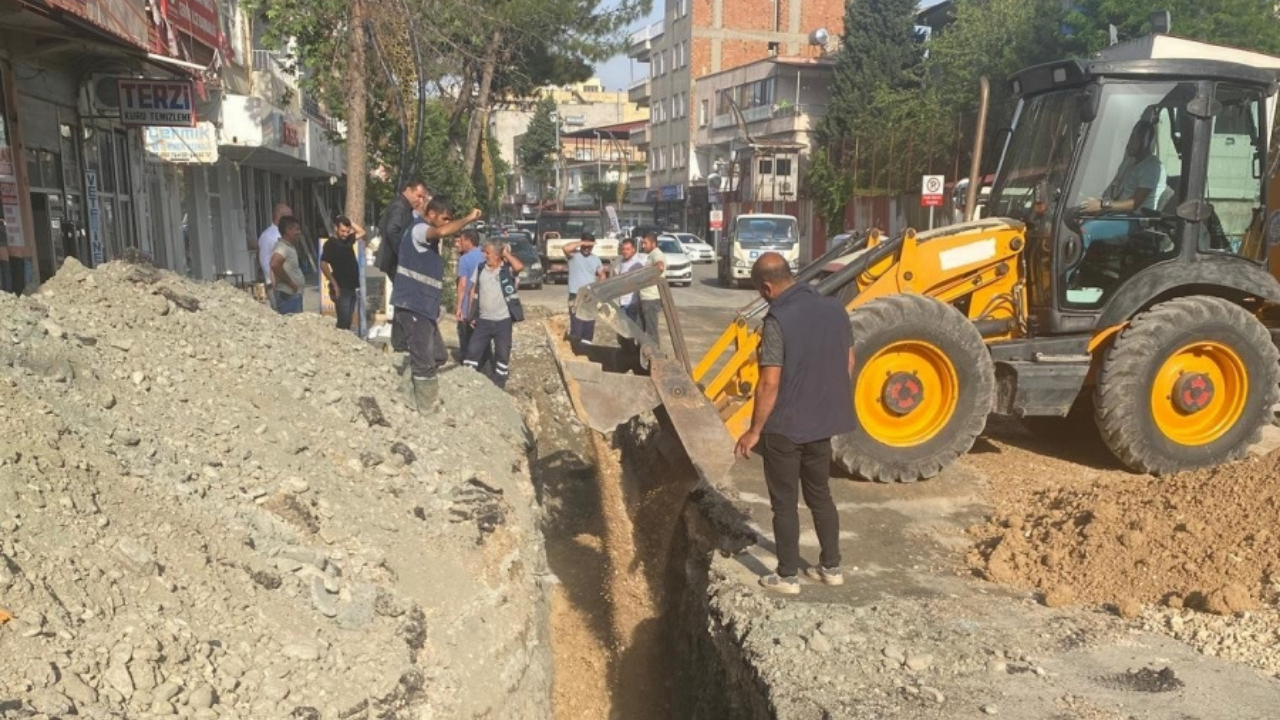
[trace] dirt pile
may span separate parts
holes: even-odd
[[[0,718],[32,716],[242,718],[532,718],[549,716],[550,660],[546,635],[545,564],[527,458],[528,431],[511,400],[475,373],[459,369],[442,375],[440,414],[424,420],[399,395],[396,362],[313,314],[283,319],[227,285],[201,285],[143,266],[111,264],[90,272],[70,261],[36,297],[0,296],[0,416],[8,418],[0,448]]]
[[[1280,588],[1280,484],[1280,457],[1279,453],[1209,470],[1163,478],[1107,473],[1079,486],[1030,488],[997,500],[995,515],[987,525],[971,529],[980,541],[968,560],[987,580],[1037,589],[1048,606],[1071,604],[1108,604],[1130,618],[1140,613],[1144,605],[1161,603],[1224,615],[1250,610],[1275,601]]]

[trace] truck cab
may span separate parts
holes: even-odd
[[[797,219],[793,216],[772,214],[743,214],[733,218],[718,247],[718,281],[721,286],[749,284],[752,266],[761,255],[768,252],[777,252],[787,260],[794,271],[799,268],[800,244]]]

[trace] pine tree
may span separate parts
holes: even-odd
[[[518,162],[523,172],[536,180],[544,194],[555,174],[555,163],[559,150],[556,146],[556,129],[552,115],[557,109],[553,98],[545,97],[538,102],[528,128],[517,149]]]

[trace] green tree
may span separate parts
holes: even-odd
[[[815,203],[818,214],[825,227],[827,236],[843,230],[846,209],[853,190],[853,177],[846,169],[831,161],[825,149],[818,149],[813,155],[806,172],[805,181],[809,196]]]
[[[836,54],[828,112],[818,130],[819,141],[828,144],[856,137],[878,122],[873,109],[867,99],[883,89],[907,89],[919,86],[919,74],[923,53],[914,23],[918,0],[849,0],[846,8],[841,48]]]
[[[1160,10],[1171,11],[1173,33],[1181,37],[1280,55],[1280,23],[1277,19],[1277,5],[1269,0],[1076,0],[1066,13],[1062,23],[1066,40],[1072,53],[1082,55],[1101,49],[1108,44],[1108,24],[1115,24],[1122,40],[1141,36],[1149,33],[1151,13]]]
[[[539,101],[535,108],[534,114],[516,152],[519,164],[523,171],[538,182],[541,193],[545,192],[555,175],[559,149],[556,143],[556,126],[552,116],[556,109],[556,104],[552,98],[546,97]]]

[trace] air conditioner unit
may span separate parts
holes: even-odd
[[[792,182],[788,180],[785,180],[779,183],[779,188],[778,192],[782,195],[790,195],[794,194]]]
[[[88,83],[89,102],[93,112],[113,115],[118,114],[120,103],[117,81],[120,76],[110,75],[94,75]]]

